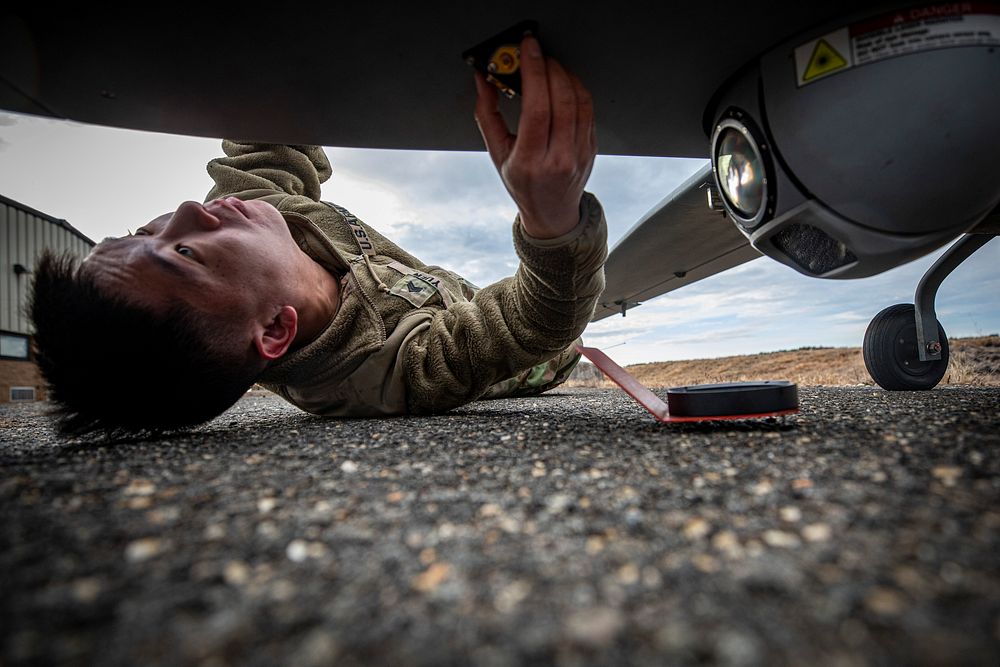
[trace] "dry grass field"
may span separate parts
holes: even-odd
[[[816,386],[874,385],[865,368],[861,348],[804,348],[794,350],[717,358],[637,364],[625,368],[648,387],[664,387],[706,383],[764,380],[789,380],[801,385]],[[941,384],[1000,386],[1000,336],[991,335],[982,337],[949,339],[951,357],[948,370]],[[615,386],[591,365],[581,362],[568,386]]]

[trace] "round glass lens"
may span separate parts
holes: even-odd
[[[754,147],[741,132],[733,128],[725,128],[717,145],[716,166],[724,194],[733,208],[746,218],[754,218],[761,209],[764,195],[764,177],[763,166],[759,155]]]

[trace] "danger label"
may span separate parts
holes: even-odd
[[[794,52],[797,82],[800,87],[852,68],[899,56],[936,49],[967,46],[1000,46],[1000,5],[980,3],[947,3],[903,10],[873,18],[836,30],[797,47]]]

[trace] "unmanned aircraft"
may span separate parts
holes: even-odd
[[[474,125],[454,120],[471,115],[474,94],[462,53],[505,29],[530,18],[544,47],[580,76],[594,96],[602,154],[711,158],[711,164],[669,195],[613,248],[606,267],[607,287],[594,319],[625,313],[644,301],[763,255],[816,278],[839,279],[872,276],[959,239],[925,275],[916,290],[915,303],[892,306],[875,316],[864,339],[865,362],[877,383],[888,389],[928,389],[938,384],[948,364],[947,341],[933,305],[941,280],[1000,231],[1000,135],[995,118],[1000,104],[1000,4],[888,2],[785,3],[723,2],[514,2],[497,3],[344,3],[326,8],[153,16],[134,21],[94,11],[78,17],[37,11],[5,16],[0,28],[0,109],[150,131],[334,146],[437,150],[482,150]],[[517,116],[516,99],[504,112]]]

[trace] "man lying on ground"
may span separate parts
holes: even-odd
[[[572,346],[591,317],[602,289],[607,227],[598,200],[583,191],[597,154],[592,105],[588,91],[555,61],[544,57],[536,40],[528,36],[522,44],[523,103],[517,135],[510,133],[498,109],[497,91],[478,74],[476,118],[489,153],[518,209],[513,241],[521,263],[515,275],[480,289],[441,267],[426,265],[338,206],[320,202],[320,186],[332,172],[320,147],[223,142],[224,156],[207,165],[215,184],[204,204],[188,202],[140,227],[135,234],[100,243],[78,268],[68,258],[44,257],[37,267],[31,306],[39,363],[48,382],[63,432],[137,432],[194,425],[222,413],[257,381],[306,411],[328,416],[380,416],[444,411],[479,398],[534,394],[563,382],[579,358]]]

